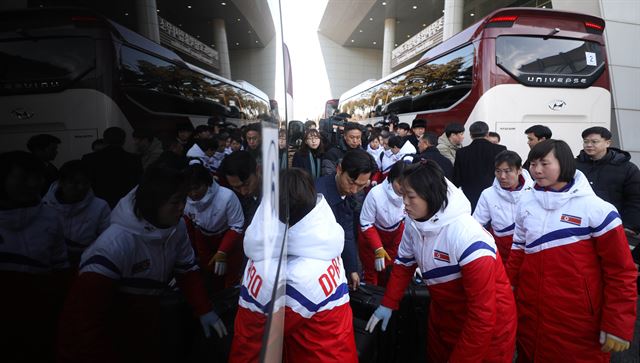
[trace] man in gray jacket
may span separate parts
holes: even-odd
[[[461,148],[464,137],[464,133],[465,129],[463,125],[457,123],[453,123],[447,125],[443,134],[439,137],[438,142],[437,148],[439,152],[453,163],[455,162],[455,158],[457,150]]]

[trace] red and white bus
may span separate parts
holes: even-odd
[[[468,135],[468,126],[475,121],[484,121],[502,136],[502,144],[524,156],[529,152],[524,131],[533,124],[542,124],[551,128],[553,137],[567,141],[576,154],[582,147],[581,130],[594,125],[610,128],[611,108],[611,95],[603,32],[605,24],[602,19],[588,15],[536,8],[506,8],[495,11],[475,24],[428,51],[416,62],[374,83],[365,83],[341,95],[339,109],[352,115],[352,120],[362,123],[374,123],[390,113],[398,114],[401,122],[410,122],[417,117],[428,119],[427,130],[441,134],[447,124],[455,122],[465,124]],[[465,137],[465,144],[470,143],[470,137]]]
[[[233,82],[187,62],[175,53],[128,29],[88,10],[76,9],[45,9],[12,10],[0,13],[0,115],[0,152],[25,148],[27,139],[34,134],[47,133],[62,139],[56,163],[77,158],[91,151],[91,143],[102,136],[102,132],[108,127],[117,126],[126,130],[129,136],[132,129],[149,129],[159,136],[174,135],[177,124],[191,122],[194,126],[205,123],[214,115],[223,116],[227,121],[238,124],[256,121],[261,114],[268,114],[270,109],[267,95],[245,81]]]

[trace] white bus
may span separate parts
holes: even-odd
[[[244,123],[258,120],[258,116],[270,113],[269,98],[263,92],[246,82],[233,82],[186,62],[177,54],[122,26],[88,10],[68,9],[29,9],[0,13],[0,116],[0,152],[17,149],[25,149],[28,138],[35,134],[48,133],[62,139],[56,163],[77,158],[91,151],[91,143],[102,136],[102,132],[108,127],[117,126],[126,130],[129,138],[133,129],[147,129],[159,136],[174,135],[178,124],[191,122],[194,126],[205,123],[214,115],[223,116],[229,122]]]
[[[495,11],[472,26],[426,52],[420,60],[372,84],[367,83],[346,92],[340,98],[339,110],[353,115],[352,120],[363,123],[373,123],[392,113],[398,115],[401,122],[410,123],[416,117],[428,119],[427,129],[440,135],[447,124],[455,122],[464,124],[467,131],[466,144],[470,142],[468,127],[474,121],[486,121],[492,131],[497,131],[501,136],[501,143],[525,157],[529,151],[524,130],[535,124],[544,124],[552,130],[554,138],[566,140],[576,154],[582,149],[581,131],[592,126],[610,127],[611,111],[611,95],[603,33],[605,24],[602,19],[587,15],[535,8],[507,8]]]

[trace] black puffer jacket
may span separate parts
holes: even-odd
[[[417,163],[423,160],[434,160],[441,168],[446,178],[452,179],[453,173],[453,166],[450,160],[441,154],[438,149],[434,146],[428,148],[423,152],[415,155],[413,159],[413,163]]]
[[[348,146],[342,138],[338,144],[331,148],[323,155],[322,159],[321,174],[322,176],[326,175],[335,174],[337,167],[341,160],[348,151],[353,149]]]
[[[602,158],[598,160],[593,160],[582,150],[576,159],[577,163],[577,168],[585,174],[591,185],[595,193],[601,198],[615,206],[621,215],[624,226],[636,232],[640,232],[640,171],[636,165],[630,161],[630,153],[616,148],[608,148],[607,154]]]

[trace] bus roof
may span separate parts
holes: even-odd
[[[474,24],[438,45],[428,50],[419,60],[417,64],[422,64],[431,60],[447,52],[480,38],[484,35],[485,27],[493,19],[498,17],[517,16],[520,18],[537,18],[536,24],[539,24],[539,19],[568,19],[582,23],[589,22],[597,24],[604,29],[605,21],[597,17],[585,14],[547,9],[523,7],[515,7],[513,8],[504,8],[496,10],[492,12]],[[491,32],[505,32],[514,33],[525,32],[529,34],[535,33],[533,28],[527,25],[526,30],[518,29],[518,21],[516,21],[512,27],[506,28],[491,28]],[[547,29],[550,27],[539,26],[538,29]]]
[[[119,38],[126,43],[145,50],[150,51],[172,62],[184,65],[185,63],[181,57],[174,52],[147,38],[115,22],[108,19],[104,20],[109,23]]]
[[[237,80],[236,82],[241,85],[243,89],[261,98],[267,102],[271,101],[270,100],[268,96],[268,95],[252,84],[247,81],[243,80]]]

